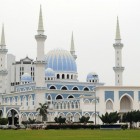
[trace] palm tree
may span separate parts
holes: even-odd
[[[47,112],[48,107],[47,103],[41,104],[43,103],[39,103],[40,107],[35,110],[38,111],[39,111],[39,115],[42,116],[42,122],[45,121],[46,121],[47,117],[48,110]]]

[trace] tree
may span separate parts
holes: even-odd
[[[60,115],[57,119],[57,117],[54,118],[55,122],[60,124],[60,125],[64,123],[65,123],[66,119],[67,118],[62,118]]]
[[[90,117],[81,116],[83,117],[79,118],[80,123],[87,123],[89,121]]]
[[[116,112],[112,112],[110,113],[106,112],[105,115],[99,116],[103,123],[110,124],[117,123],[118,120],[120,120],[119,112],[118,114],[116,110]]]
[[[129,122],[130,126],[131,129],[134,121],[137,125],[137,121],[138,123],[140,120],[140,112],[138,109],[137,111],[133,111],[129,112],[123,114],[122,121],[123,122]]]
[[[42,122],[45,121],[46,121],[47,117],[48,110],[47,112],[48,108],[48,107],[47,103],[42,104],[40,103],[39,102],[40,107],[35,110],[38,111],[40,116],[42,116]]]

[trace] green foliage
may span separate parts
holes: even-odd
[[[54,118],[55,122],[60,124],[65,123],[66,119],[67,118],[62,118],[60,115],[57,119],[57,117]]]
[[[0,125],[4,125],[8,124],[8,119],[6,118],[0,118]]]
[[[46,121],[47,117],[48,110],[47,112],[48,107],[47,103],[42,104],[40,103],[39,102],[40,107],[35,110],[38,111],[40,116],[42,116],[42,121]]]
[[[80,123],[87,123],[89,121],[90,117],[81,116],[83,117],[79,118]]]
[[[29,117],[29,124],[35,124],[36,123],[36,119],[30,119]]]
[[[70,124],[66,125],[68,124],[60,125],[56,125],[52,124],[54,125],[46,125],[48,126],[44,129],[100,129],[100,125],[89,125],[75,124],[77,125]]]
[[[116,112],[112,112],[110,113],[106,112],[105,115],[99,116],[103,123],[110,124],[118,123],[116,122],[119,120],[120,120],[119,112],[118,114],[117,111]]]
[[[133,122],[138,123],[136,122],[140,122],[140,112],[138,109],[137,111],[133,111],[129,112],[123,114],[122,121],[123,122],[129,122],[130,124],[130,128],[132,128],[132,126]]]

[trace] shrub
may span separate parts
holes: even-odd
[[[0,118],[0,125],[4,125],[8,124],[8,119],[6,118]]]

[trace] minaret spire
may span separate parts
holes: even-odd
[[[5,42],[5,38],[4,29],[4,25],[3,23],[2,28],[1,41],[1,45],[0,43],[1,46],[5,46],[6,45]]]
[[[116,32],[116,36],[115,40],[121,40],[120,32],[119,21],[118,17],[117,15],[117,19]]]
[[[71,46],[70,50],[71,52],[75,52],[74,41],[73,37],[73,33],[72,31],[71,42]]]
[[[38,28],[37,32],[38,30],[38,34],[43,34],[44,30],[43,23],[42,10],[41,4],[40,6],[40,10],[39,17]]]
[[[119,21],[117,16],[116,34],[115,43],[114,42],[113,46],[115,50],[115,67],[113,67],[113,69],[115,73],[115,85],[118,86],[122,86],[123,84],[123,75],[124,67],[122,67],[122,52],[123,44],[121,42],[120,30],[119,25]]]
[[[37,88],[38,87],[44,87],[45,85],[45,63],[46,65],[45,58],[45,49],[44,51],[45,45],[45,41],[47,37],[48,36],[44,35],[43,21],[42,14],[42,10],[40,5],[40,7],[39,19],[38,26],[37,35],[35,35],[35,38],[37,42],[37,58],[35,62],[36,66],[36,72],[35,79]]]
[[[1,80],[0,87],[0,93],[6,93],[7,89],[7,85],[6,87],[7,81],[7,73],[8,75],[7,68],[7,64],[6,66],[7,62],[6,64],[7,60],[7,54],[8,50],[6,49],[5,38],[4,29],[4,25],[3,23],[2,28],[1,40],[0,45],[0,61],[1,59],[0,64],[0,82]]]
[[[72,31],[71,42],[70,52],[74,59],[76,60],[77,56],[75,54],[75,49],[74,42],[73,33]]]

